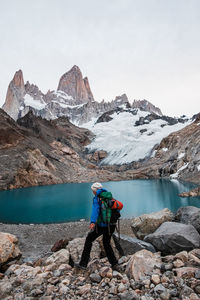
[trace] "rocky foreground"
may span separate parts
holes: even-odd
[[[200,209],[193,207],[185,207],[179,209],[174,216],[167,208],[159,212],[141,216],[133,219],[131,225],[133,232],[138,238],[122,235],[120,249],[116,235],[112,244],[120,266],[119,271],[113,271],[110,267],[102,247],[101,239],[95,241],[92,249],[90,262],[86,271],[80,270],[74,267],[74,262],[79,261],[85,240],[84,236],[69,240],[61,240],[55,243],[50,254],[33,261],[25,262],[20,259],[20,252],[17,238],[13,235],[0,232],[0,261],[1,265],[0,284],[0,299],[15,300],[28,299],[26,300],[39,299],[49,300],[60,299],[139,299],[143,300],[150,299],[175,299],[191,300],[200,298],[200,230],[199,225]]]

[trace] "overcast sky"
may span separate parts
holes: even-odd
[[[8,85],[14,74],[18,69],[22,69],[25,81],[37,84],[44,94],[49,89],[56,89],[60,77],[74,65],[78,65],[84,76],[88,76],[92,92],[97,102],[103,99],[109,101],[126,92],[129,99],[147,99],[161,109],[163,113],[172,116],[178,116],[183,114],[192,115],[200,111],[200,0],[194,0],[72,0],[0,0],[0,107],[4,103]]]

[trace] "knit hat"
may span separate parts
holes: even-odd
[[[93,183],[91,187],[92,191],[96,192],[97,190],[102,188],[103,187],[101,183],[95,182],[94,185]]]

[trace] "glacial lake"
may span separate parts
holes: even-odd
[[[90,188],[91,183],[83,183],[77,184],[64,184],[26,188],[4,191],[0,191],[0,222],[9,223],[58,223],[83,219],[89,219],[91,211],[93,195]],[[122,218],[129,218],[143,214],[158,211],[164,208],[168,208],[174,212],[181,206],[195,206],[200,208],[200,197],[192,198],[182,198],[177,195],[184,191],[188,191],[196,186],[195,185],[175,180],[156,179],[154,180],[137,180],[114,182],[107,182],[102,184],[105,188],[112,192],[113,197],[123,202],[124,206],[122,213]]]

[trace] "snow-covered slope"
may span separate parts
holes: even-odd
[[[107,157],[101,162],[104,164],[120,164],[129,163],[133,161],[137,161],[146,157],[154,155],[152,150],[156,144],[160,143],[163,138],[167,136],[172,132],[179,130],[188,125],[188,122],[179,122],[174,125],[169,125],[169,123],[161,118],[149,122],[145,121],[143,125],[138,126],[136,122],[140,120],[143,117],[147,117],[150,113],[137,109],[124,109],[120,112],[113,112],[110,116],[112,119],[108,122],[102,122],[98,123],[96,118],[90,122],[82,126],[92,131],[96,136],[90,145],[86,146],[90,153],[99,150],[103,150],[108,153]],[[163,149],[163,151],[167,151],[167,149]]]

